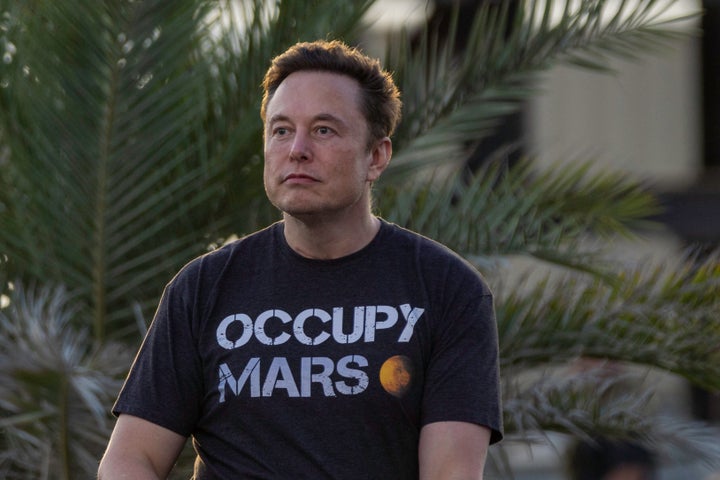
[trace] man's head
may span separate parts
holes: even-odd
[[[401,110],[400,94],[389,73],[384,71],[378,61],[365,55],[358,50],[350,47],[339,41],[317,41],[296,44],[280,55],[274,58],[265,76],[263,83],[264,92],[261,110],[261,118],[265,121],[268,104],[279,86],[290,74],[300,71],[321,71],[345,75],[357,81],[361,91],[361,110],[364,114],[370,134],[369,144],[392,135],[400,118]]]

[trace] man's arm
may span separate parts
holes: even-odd
[[[430,423],[423,427],[420,434],[419,449],[419,458],[420,480],[482,480],[484,467],[491,434],[490,429],[473,423],[448,421]]]
[[[153,480],[166,478],[185,444],[186,438],[170,430],[140,418],[125,414],[121,414],[118,419],[104,456],[99,466],[98,475],[98,480],[118,480],[122,479],[145,480]]]

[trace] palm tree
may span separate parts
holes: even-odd
[[[105,414],[130,361],[118,372],[118,352],[133,353],[165,283],[186,260],[277,218],[263,197],[259,84],[269,59],[295,41],[329,37],[358,42],[364,30],[363,15],[373,2],[222,0],[129,0],[0,2],[0,271],[5,308],[1,309],[0,470],[9,477],[66,478],[95,469],[91,459],[105,445],[110,421]],[[707,389],[720,389],[717,359],[720,268],[716,257],[630,271],[588,246],[588,238],[630,235],[657,206],[640,183],[614,172],[597,172],[582,162],[579,167],[540,172],[529,159],[508,166],[501,152],[480,171],[469,173],[462,167],[472,145],[493,132],[498,122],[533,94],[536,76],[553,64],[568,62],[587,68],[605,69],[608,57],[631,55],[665,45],[679,35],[659,12],[675,1],[640,0],[629,2],[547,0],[515,3],[515,8],[479,8],[461,59],[454,55],[452,42],[442,42],[428,30],[417,44],[401,34],[385,57],[404,93],[404,121],[395,138],[396,158],[377,190],[377,209],[387,218],[438,239],[467,256],[487,275],[497,292],[507,434],[525,441],[538,432],[558,431],[582,438],[596,432],[637,438],[660,448],[670,445],[711,456],[700,442],[709,431],[703,425],[659,422],[642,414],[647,391],[616,394],[621,380],[604,379],[602,396],[594,372],[541,378],[526,375],[543,366],[563,366],[580,357],[608,359],[671,372]],[[523,286],[502,284],[502,257],[520,254],[562,268],[566,275]],[[53,344],[53,356],[32,356]],[[504,468],[500,449],[495,453],[497,468]]]

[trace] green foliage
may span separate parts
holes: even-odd
[[[0,410],[3,414],[0,424],[3,434],[0,438],[0,474],[3,478],[68,479],[94,476],[98,459],[105,447],[112,424],[107,411],[121,385],[120,379],[134,353],[124,345],[107,343],[101,345],[91,340],[88,329],[74,329],[72,320],[77,313],[66,291],[61,288],[23,289],[17,284],[11,294],[9,307],[0,312]]]
[[[615,172],[591,172],[589,162],[576,162],[539,173],[527,159],[509,169],[504,162],[488,162],[487,166],[471,175],[454,174],[442,182],[422,182],[387,191],[382,203],[384,215],[393,221],[424,233],[467,255],[490,257],[527,254],[563,265],[587,266],[593,264],[582,251],[582,244],[590,234],[603,238],[618,235],[632,236],[632,229],[644,225],[644,217],[658,209],[655,199],[635,181]]]
[[[0,308],[0,475],[10,478],[68,478],[78,470],[91,475],[109,429],[107,412],[164,285],[185,262],[233,236],[251,232],[278,217],[265,200],[262,185],[262,126],[258,115],[262,77],[271,57],[296,41],[338,37],[354,44],[364,31],[362,16],[373,1],[151,0],[31,1],[0,0],[0,277],[4,280],[0,288],[10,305]],[[377,209],[384,217],[445,243],[479,266],[496,289],[508,437],[530,441],[539,432],[558,431],[581,437],[596,432],[625,436],[717,459],[705,426],[647,417],[651,388],[644,384],[627,391],[625,378],[607,379],[594,370],[537,377],[534,372],[567,367],[587,357],[670,372],[711,390],[720,389],[718,365],[720,276],[718,256],[687,258],[672,264],[628,268],[596,245],[618,237],[630,238],[659,207],[641,183],[620,173],[597,170],[587,158],[540,171],[530,158],[509,167],[501,150],[477,173],[460,168],[478,142],[492,133],[504,116],[517,111],[536,91],[540,75],[554,64],[567,63],[607,74],[612,58],[633,58],[665,47],[681,35],[663,14],[675,0],[548,2],[487,2],[477,13],[462,56],[456,55],[456,16],[447,42],[428,29],[413,48],[407,33],[392,41],[385,60],[403,92],[404,119],[394,138],[395,152],[391,166],[377,186]],[[504,278],[506,259],[520,255],[563,272],[521,285]]]
[[[4,41],[14,52],[0,67],[0,131],[10,159],[4,167],[0,201],[0,252],[4,252],[3,267],[10,276],[62,284],[81,299],[80,324],[93,324],[93,337],[135,335],[134,312],[151,315],[164,283],[191,257],[205,251],[209,244],[237,232],[250,231],[273,215],[262,198],[261,157],[262,129],[258,114],[261,80],[269,58],[297,38],[290,32],[304,32],[305,38],[329,35],[341,37],[355,26],[366,2],[351,2],[340,8],[333,2],[247,2],[238,6],[237,2],[174,1],[113,1],[2,3]]]
[[[572,277],[554,282],[549,280],[532,286],[529,292],[511,293],[500,302],[502,363],[505,370],[571,360],[580,356],[600,357],[654,367],[678,374],[709,390],[720,391],[720,377],[709,367],[720,362],[717,340],[720,332],[717,316],[720,311],[720,263],[716,254],[700,263],[680,262],[680,266],[662,266],[621,272],[615,287],[596,280],[585,281]]]
[[[648,0],[612,2],[605,0],[576,1],[567,0],[521,2],[484,2],[479,8],[468,36],[463,38],[463,54],[455,55],[457,16],[452,19],[448,42],[441,42],[433,31],[424,32],[420,48],[411,51],[408,40],[391,43],[388,56],[388,68],[393,71],[404,94],[403,120],[393,140],[399,150],[394,156],[392,169],[385,174],[385,180],[396,180],[395,175],[407,175],[408,171],[430,165],[445,164],[464,160],[468,152],[468,143],[473,144],[492,133],[502,117],[517,110],[525,100],[536,93],[538,76],[553,65],[567,63],[608,73],[610,58],[633,58],[668,45],[672,41],[686,34],[673,27],[687,18],[667,17],[667,10],[677,2],[673,0]]]

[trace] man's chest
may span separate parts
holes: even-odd
[[[416,329],[426,313],[424,308],[406,303],[398,305],[362,305],[310,306],[292,309],[281,305],[273,305],[251,311],[224,312],[211,322],[203,341],[202,353],[207,382],[216,379],[220,403],[233,396],[256,398],[277,396],[298,397],[360,395],[369,390],[381,388],[391,395],[398,395],[401,390],[407,391],[410,384],[421,379],[425,361],[424,345],[426,341],[423,327]]]

